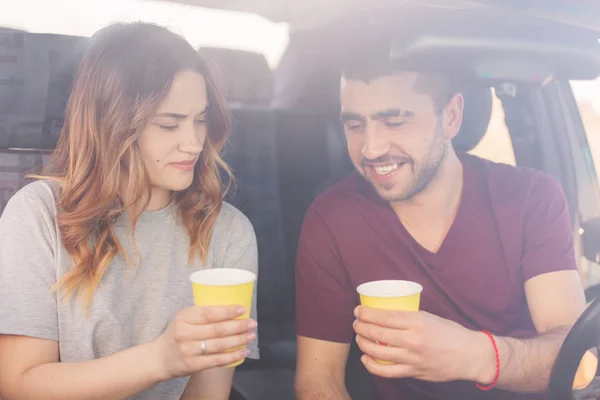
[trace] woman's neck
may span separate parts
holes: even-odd
[[[168,206],[172,200],[171,192],[167,190],[153,187],[151,191],[151,197],[144,211],[154,211],[162,209]]]
[[[140,211],[154,211],[162,209],[169,205],[172,199],[171,191],[152,187],[150,194],[150,199],[147,204],[144,210],[137,210]],[[137,208],[137,205],[134,205],[134,200],[129,196],[125,193],[122,192],[121,199],[122,197],[123,204]],[[145,199],[145,193],[141,200],[142,204],[144,203]]]

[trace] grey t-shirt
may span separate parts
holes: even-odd
[[[136,249],[128,238],[129,218],[123,215],[115,224],[115,231],[131,260],[136,260],[138,249],[142,261],[130,268],[119,255],[110,264],[95,294],[87,318],[80,303],[74,300],[64,304],[50,289],[72,266],[72,259],[63,246],[56,221],[59,187],[56,183],[40,181],[30,184],[19,191],[8,203],[0,219],[0,334],[15,334],[60,341],[60,361],[65,362],[84,361],[104,357],[137,345],[152,341],[163,333],[177,311],[194,305],[189,274],[199,269],[229,267],[244,269],[257,273],[257,243],[252,225],[244,215],[229,204],[224,203],[214,230],[205,267],[198,258],[191,267],[187,265],[189,245],[188,235],[178,220],[175,206],[171,205],[161,210],[143,213],[136,226],[135,235]],[[178,400],[185,389],[189,376],[163,382],[138,395],[134,399],[155,399]],[[249,346],[250,358],[258,358],[257,340]],[[256,294],[253,300],[252,317],[256,319]]]

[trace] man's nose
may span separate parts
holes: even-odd
[[[362,153],[363,157],[373,160],[389,152],[391,145],[384,132],[382,132],[377,128],[376,124],[370,124],[365,130],[364,135],[364,139]]]

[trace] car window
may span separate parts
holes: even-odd
[[[131,0],[21,0],[0,2],[0,27],[19,29],[34,33],[49,33],[90,37],[95,32],[105,26],[115,22],[129,22],[138,21],[151,22],[163,25],[182,35],[195,47],[222,47],[250,51],[264,54],[272,69],[277,65],[288,43],[288,25],[284,23],[276,23],[253,14],[212,9],[165,1]]]
[[[509,132],[504,119],[504,111],[501,102],[494,93],[493,100],[493,106],[491,118],[485,135],[479,143],[470,153],[479,157],[490,160],[494,162],[503,163],[511,165],[516,165],[515,156]]]
[[[164,1],[132,0],[87,0],[83,2],[76,0],[24,0],[0,2],[0,215],[11,196],[28,182],[26,174],[39,171],[47,162],[49,155],[49,146],[41,146],[44,151],[15,149],[8,151],[6,143],[1,140],[13,135],[20,134],[19,147],[28,149],[39,148],[40,124],[31,121],[43,121],[51,131],[55,124],[44,119],[43,114],[62,115],[65,99],[44,95],[61,89],[53,86],[62,82],[44,82],[45,74],[27,73],[27,61],[35,58],[35,52],[41,52],[29,38],[9,33],[4,28],[20,30],[35,34],[53,34],[88,37],[101,28],[112,23],[137,21],[152,22],[165,26],[182,35],[196,48],[206,47],[244,50],[264,55],[271,69],[276,68],[288,42],[288,25],[283,23],[275,23],[254,14],[217,10]],[[38,66],[45,71],[51,69],[53,64],[62,60],[52,60],[54,54],[50,52],[47,66]],[[25,94],[25,87],[28,94],[27,101],[17,101]],[[49,136],[55,137],[59,132],[55,129]],[[66,77],[65,81],[70,84],[72,77]],[[37,56],[38,62],[45,59]],[[39,97],[39,101],[31,100]]]
[[[588,144],[597,176],[600,177],[600,79],[596,80],[582,81],[571,81],[571,85],[583,124],[586,134]],[[600,283],[600,271],[596,264],[590,262],[581,256],[580,265],[581,276],[587,286]]]
[[[587,137],[588,142],[596,170],[597,175],[600,176],[600,79],[589,81],[572,81],[571,84],[578,106]]]

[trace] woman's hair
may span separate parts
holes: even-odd
[[[91,38],[79,68],[66,109],[64,126],[44,178],[58,181],[61,185],[58,224],[64,245],[74,261],[74,266],[57,282],[55,289],[61,292],[63,299],[71,298],[76,292],[87,308],[104,273],[112,260],[120,254],[130,265],[129,258],[117,237],[113,226],[116,219],[126,211],[130,214],[131,240],[138,219],[150,200],[151,186],[137,144],[138,135],[147,125],[170,90],[175,74],[185,70],[198,71],[206,80],[208,105],[207,112],[208,130],[205,145],[195,169],[194,180],[188,189],[174,194],[180,217],[190,237],[189,263],[197,256],[205,262],[210,238],[223,201],[224,192],[220,169],[231,178],[231,173],[219,155],[229,134],[229,121],[223,100],[207,64],[193,47],[182,37],[162,27],[144,23],[111,25],[99,31]],[[121,195],[127,193],[127,205]]]

